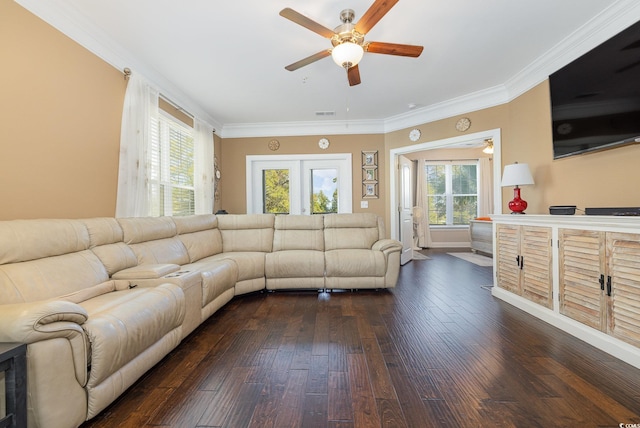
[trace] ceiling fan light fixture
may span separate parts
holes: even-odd
[[[350,68],[358,64],[362,58],[364,53],[363,47],[355,43],[349,42],[344,42],[334,47],[331,53],[332,58],[337,65],[346,69]]]

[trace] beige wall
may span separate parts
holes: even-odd
[[[12,1],[0,1],[0,127],[2,134],[0,141],[0,219],[53,217],[51,218],[102,216],[114,216],[115,206],[121,112],[126,84],[123,74],[37,18]]]
[[[0,124],[4,134],[0,140],[0,219],[48,217],[69,217],[112,216],[115,212],[120,124],[126,82],[121,72],[103,61],[11,1],[1,1],[0,6],[0,57],[3,65],[0,69]],[[577,204],[580,208],[604,206],[640,206],[640,192],[636,189],[640,181],[640,145],[553,161],[552,157],[550,109],[548,83],[544,82],[507,104],[464,114],[473,122],[467,134],[497,128],[502,129],[502,163],[525,162],[530,163],[536,184],[523,188],[523,196],[529,203],[528,213],[547,213],[549,204]],[[389,218],[389,186],[387,156],[391,149],[413,145],[408,136],[409,128],[382,135],[330,135],[331,145],[327,152],[318,149],[317,142],[321,136],[277,137],[282,144],[276,153],[267,149],[269,138],[215,139],[215,151],[221,166],[220,198],[215,207],[238,213],[246,211],[245,176],[245,155],[276,154],[353,153],[353,212],[369,211]],[[360,154],[362,150],[379,150],[380,199],[369,199],[369,209],[360,209],[361,181]],[[435,141],[461,135],[454,127],[458,116],[416,126],[422,131],[421,141]],[[506,204],[512,197],[512,188],[503,189],[503,212],[507,212]]]

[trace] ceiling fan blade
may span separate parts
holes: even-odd
[[[354,86],[360,84],[361,82],[359,70],[358,65],[354,65],[356,66],[350,67],[347,71],[348,78],[349,84],[350,86]]]
[[[280,15],[290,20],[295,23],[300,25],[326,38],[331,38],[335,34],[334,31],[329,29],[294,10],[290,8],[286,8],[280,11]]]
[[[303,59],[293,63],[285,67],[288,71],[293,71],[310,64],[321,59],[331,55],[331,50],[327,49],[319,52]]]
[[[364,14],[360,19],[355,26],[355,30],[362,34],[366,34],[399,0],[376,0]]]
[[[366,51],[371,53],[375,53],[393,55],[411,57],[419,57],[423,50],[423,46],[400,44],[380,42],[369,42],[366,47]]]

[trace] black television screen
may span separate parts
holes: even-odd
[[[549,76],[552,113],[554,159],[640,142],[640,21],[585,54]]]

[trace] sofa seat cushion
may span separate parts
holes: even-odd
[[[91,344],[90,376],[87,387],[94,387],[116,372],[170,332],[181,325],[185,315],[185,305],[184,294],[179,286],[172,284],[163,284],[156,287],[145,288],[141,287],[103,294],[79,304],[87,311],[89,318],[83,325]]]
[[[333,250],[325,252],[326,273],[327,277],[384,277],[386,270],[386,261],[383,252],[361,249],[343,249],[341,250]]]
[[[183,270],[200,272],[202,283],[202,302],[201,304],[203,308],[225,292],[235,286],[238,278],[238,266],[234,260],[227,259],[221,260],[214,260],[198,262],[182,266]]]
[[[265,274],[266,278],[284,278],[307,277],[323,277],[325,269],[325,259],[323,251],[305,250],[287,250],[266,254],[265,259]]]

